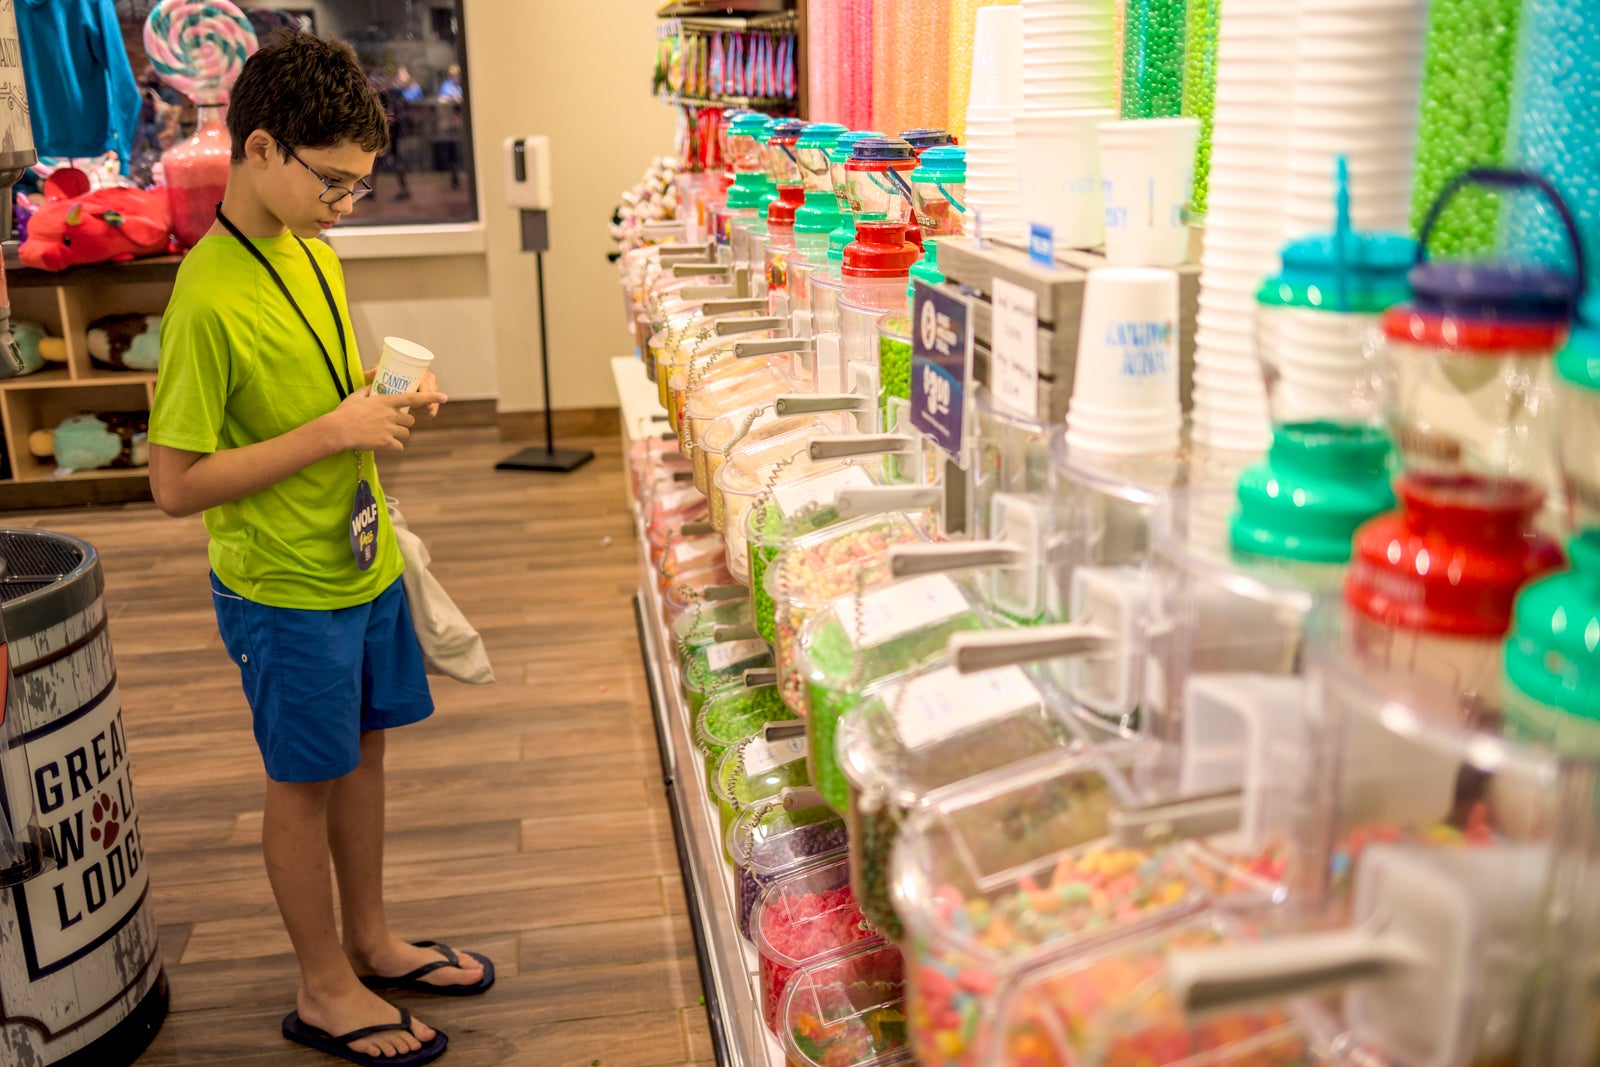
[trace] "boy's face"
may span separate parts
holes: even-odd
[[[371,178],[376,155],[349,140],[331,147],[312,148],[284,145],[294,153],[287,160],[275,150],[264,159],[258,173],[258,187],[261,198],[267,207],[291,232],[303,238],[309,238],[325,231],[354,209],[354,197],[338,195],[354,187],[357,181]],[[337,198],[337,203],[324,203]]]

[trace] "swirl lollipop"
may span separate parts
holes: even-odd
[[[161,0],[150,12],[143,34],[146,53],[159,77],[199,105],[226,104],[231,87],[247,58],[257,50],[258,41],[248,17],[229,0]]]

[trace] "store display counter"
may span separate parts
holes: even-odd
[[[760,1019],[758,1011],[758,958],[754,946],[741,937],[737,928],[736,889],[731,870],[722,855],[718,812],[705,791],[676,659],[671,653],[670,635],[663,622],[660,590],[649,562],[643,523],[635,514],[640,570],[635,606],[642,653],[657,729],[657,736],[690,919],[693,929],[712,1038],[718,1062],[726,1067],[782,1067],[786,1060],[779,1044]],[[621,405],[624,452],[633,441],[662,430],[665,418],[641,363],[632,357],[617,357],[611,363]]]

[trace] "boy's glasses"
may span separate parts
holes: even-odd
[[[361,200],[373,191],[372,186],[364,179],[358,179],[352,187],[343,186],[325,177],[300,158],[294,150],[285,146],[290,156],[303,167],[324,186],[324,192],[319,198],[321,203],[331,206],[340,203],[348,196],[351,200],[352,204]]]

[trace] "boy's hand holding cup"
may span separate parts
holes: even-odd
[[[437,379],[430,369],[435,355],[421,345],[393,336],[385,338],[379,362],[373,373],[371,381],[372,392],[378,395],[418,392],[437,393]],[[438,403],[428,404],[427,414],[432,417],[438,413]]]

